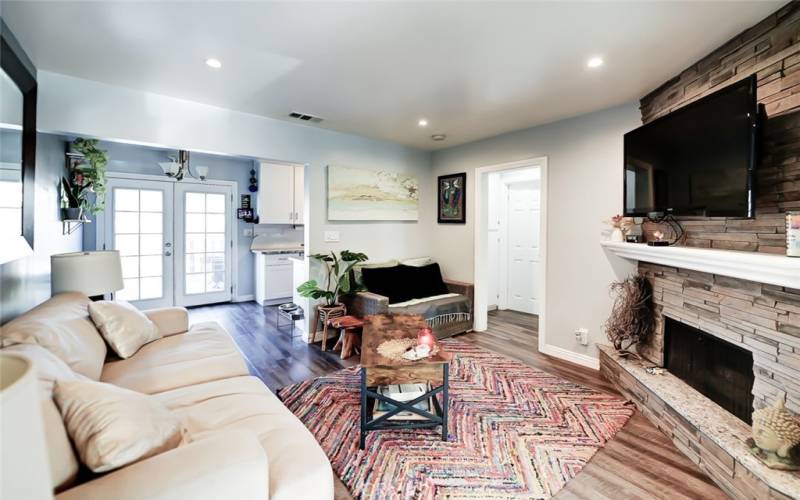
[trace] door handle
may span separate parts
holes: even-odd
[[[164,255],[168,257],[172,255],[172,253],[168,250],[167,250]]]
[[[168,248],[172,246],[171,242],[167,242],[164,244],[166,245],[164,246]]]

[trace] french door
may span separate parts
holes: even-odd
[[[175,300],[178,305],[195,305],[227,301],[231,299],[231,255],[232,245],[230,216],[232,194],[230,187],[198,184],[185,184],[177,183],[175,187],[176,214],[175,227],[178,236],[175,247],[177,271],[176,275]]]
[[[124,288],[116,293],[116,298],[128,301],[142,309],[180,305],[186,306],[228,301],[232,298],[231,276],[232,258],[232,186],[127,178],[110,178],[107,182],[106,210],[98,219],[98,247],[120,250]]]

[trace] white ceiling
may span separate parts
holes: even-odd
[[[2,15],[38,68],[285,120],[292,110],[324,117],[323,127],[384,139],[425,149],[447,147],[636,100],[718,46],[779,8],[785,1],[687,2],[473,2],[325,3],[208,2],[21,2],[2,0]],[[607,63],[595,71],[585,67],[588,57],[601,55]],[[222,70],[211,70],[203,62],[212,56],[222,60]],[[430,134],[447,133],[446,142],[432,142]],[[426,129],[416,126],[422,116],[431,123]]]

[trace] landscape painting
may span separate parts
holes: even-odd
[[[328,221],[418,221],[419,184],[416,178],[401,173],[381,170],[372,170],[338,166],[328,166]]]

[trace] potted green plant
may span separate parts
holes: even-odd
[[[326,272],[326,284],[324,288],[320,286],[316,280],[312,279],[305,282],[296,289],[301,296],[317,300],[324,299],[325,303],[318,307],[323,310],[339,306],[339,296],[345,294],[360,290],[362,287],[350,281],[350,272],[355,265],[368,259],[364,253],[359,253],[343,250],[338,257],[333,251],[328,254],[314,254],[309,257],[324,264]]]
[[[66,177],[62,177],[61,180],[62,206],[62,220],[82,220],[83,216],[83,211],[81,205],[81,191],[83,190],[82,186],[70,182]]]
[[[81,219],[85,213],[95,214],[104,210],[106,186],[105,187],[106,166],[108,162],[107,152],[98,148],[98,141],[94,139],[77,138],[71,144],[72,152],[68,177],[62,177],[62,206],[64,219]]]

